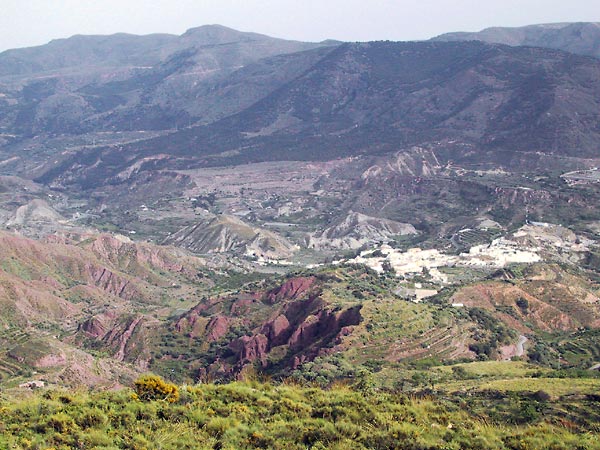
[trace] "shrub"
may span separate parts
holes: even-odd
[[[210,435],[214,437],[219,438],[223,436],[227,431],[240,425],[240,422],[235,419],[226,417],[216,417],[209,420],[204,429]]]
[[[108,421],[107,417],[103,412],[96,408],[94,408],[86,411],[80,416],[76,418],[76,422],[82,429],[95,428],[102,427]]]
[[[47,421],[47,426],[52,429],[59,433],[71,433],[75,427],[75,423],[73,419],[68,415],[64,413],[57,413],[50,416]]]
[[[539,390],[533,394],[532,397],[535,400],[539,402],[547,402],[551,399],[551,395],[545,391],[541,390]]]
[[[173,384],[165,382],[160,376],[154,375],[143,375],[134,382],[135,392],[138,399],[144,401],[163,400],[171,403],[176,402],[179,398],[179,391],[177,386]]]

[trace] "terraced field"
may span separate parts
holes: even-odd
[[[451,243],[457,251],[467,251],[473,246],[485,244],[490,242],[499,235],[498,230],[468,229],[462,229],[455,233],[451,238]]]
[[[393,362],[408,362],[426,358],[434,358],[438,360],[469,356],[467,341],[471,338],[469,329],[475,324],[458,318],[449,310],[425,303],[416,304],[411,302],[397,299],[388,299],[365,303],[362,310],[364,321],[345,342],[350,347],[349,358],[357,363],[373,360],[382,359]]]
[[[0,382],[20,375],[26,368],[7,353],[13,348],[26,342],[30,339],[30,334],[19,327],[11,327],[0,332],[0,345],[7,351],[0,354]]]
[[[4,348],[9,348],[21,344],[25,342],[30,338],[30,334],[26,331],[19,327],[11,327],[4,330],[0,331],[0,345]]]
[[[0,354],[0,382],[3,381],[8,380],[21,375],[28,369],[6,354]]]
[[[591,366],[600,362],[600,330],[588,330],[586,331],[581,331],[563,338],[559,338],[553,343],[553,347],[560,352],[561,357],[566,363],[578,366]]]

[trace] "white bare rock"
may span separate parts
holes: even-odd
[[[7,226],[23,226],[33,222],[37,223],[41,222],[48,223],[57,223],[66,222],[65,218],[63,217],[43,200],[39,199],[35,199],[24,205],[19,207],[12,216],[6,223]]]
[[[242,254],[249,255],[268,260],[275,260],[288,258],[295,252],[296,247],[284,238],[270,231],[257,227],[252,226],[233,216],[225,215],[219,215],[183,228],[167,239],[164,243],[179,246],[199,254],[232,252]]]
[[[379,242],[386,242],[395,236],[419,234],[412,224],[398,222],[391,220],[378,218],[355,212],[350,212],[343,221],[333,226],[326,229],[320,233],[311,234],[308,240],[308,247],[319,249],[356,249],[365,244]]]

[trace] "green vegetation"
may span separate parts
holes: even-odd
[[[243,288],[262,287],[272,278],[272,274],[267,274],[260,272],[244,272],[237,270],[230,270],[214,271],[206,269],[198,270],[198,278],[210,280],[214,283],[214,287],[211,292],[213,294],[232,291],[238,291]]]
[[[486,359],[494,356],[497,350],[498,344],[506,344],[510,342],[510,339],[515,337],[515,333],[485,310],[481,308],[471,308],[468,313],[471,319],[480,325],[485,332],[486,337],[480,336],[475,336],[476,342],[470,345],[469,349],[475,353],[481,359]]]
[[[599,449],[597,399],[591,395],[579,399],[557,398],[545,392],[472,390],[469,394],[421,395],[408,396],[400,392],[377,390],[368,374],[359,374],[353,384],[336,385],[328,389],[251,381],[220,385],[210,384],[181,387],[178,400],[156,396],[140,400],[141,390],[169,384],[154,376],[146,376],[136,382],[137,395],[126,389],[115,392],[68,392],[60,390],[45,390],[24,394],[3,395],[0,403],[2,413],[0,447],[18,449],[182,449],[239,449],[262,448],[285,449],[467,449]],[[564,383],[567,389],[570,381]]]
[[[579,367],[589,367],[600,360],[600,330],[596,329],[590,330],[583,330],[566,335],[555,336],[551,341],[552,349],[559,353],[561,358],[571,365]]]

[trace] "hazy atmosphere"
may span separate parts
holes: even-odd
[[[451,31],[475,31],[492,26],[519,26],[536,23],[575,21],[600,21],[597,2],[593,0],[576,0],[568,2],[556,0],[425,0],[418,2],[399,0],[302,0],[228,0],[212,1],[180,0],[176,1],[154,0],[150,2],[139,0],[107,0],[100,2],[85,0],[62,0],[50,2],[46,0],[3,0],[0,21],[0,50],[44,44],[53,39],[68,37],[77,34],[108,34],[123,32],[136,34],[165,33],[182,34],[187,28],[216,23],[245,31],[253,31],[284,38],[309,41],[332,39],[351,41],[384,40],[413,40],[426,39],[438,34]]]

